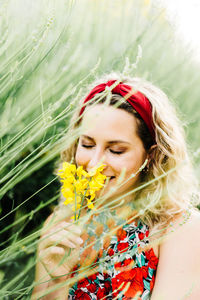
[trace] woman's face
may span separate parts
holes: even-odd
[[[141,140],[136,133],[136,120],[134,116],[124,110],[116,108],[112,106],[105,106],[101,104],[99,104],[87,108],[82,121],[83,128],[83,133],[80,137],[76,153],[75,159],[78,166],[82,165],[85,170],[89,171],[100,162],[103,162],[106,166],[102,173],[108,177],[110,177],[110,181],[104,191],[104,195],[112,186],[116,185],[118,179],[123,169],[125,169],[125,174],[123,182],[127,180],[132,174],[137,172],[144,162],[147,156],[147,154],[144,148]],[[139,174],[133,177],[125,183],[114,192],[111,197],[118,196],[123,194],[133,189],[139,178]]]

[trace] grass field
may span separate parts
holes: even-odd
[[[0,2],[0,159],[0,233],[1,237],[0,268],[0,299],[29,299],[33,285],[36,248],[41,226],[58,201],[60,184],[53,170],[59,159],[59,152],[72,142],[75,137],[67,135],[69,120],[79,99],[85,94],[88,84],[101,75],[112,71],[125,73],[131,76],[144,77],[165,91],[175,106],[185,129],[188,145],[198,178],[200,178],[200,144],[199,140],[200,116],[199,97],[200,93],[199,74],[199,67],[193,59],[192,53],[174,36],[174,30],[166,20],[164,8],[157,8],[156,1],[136,0],[105,0],[61,1],[46,0],[40,1],[8,0]]]

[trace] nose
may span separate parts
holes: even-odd
[[[105,156],[103,152],[100,148],[96,148],[92,153],[92,154],[88,162],[87,167],[87,171],[89,171],[93,168],[98,164],[100,163],[104,163],[105,165]]]

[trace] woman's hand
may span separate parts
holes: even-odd
[[[78,263],[80,246],[84,241],[80,238],[81,230],[80,226],[74,224],[70,221],[63,220],[62,215],[63,211],[56,216],[57,217],[53,220],[55,216],[51,215],[47,221],[43,229],[43,232],[41,236],[38,249],[38,253],[39,259],[48,274],[52,279],[60,276],[60,280],[66,280],[74,266]]]

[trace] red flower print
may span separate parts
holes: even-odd
[[[78,282],[78,288],[84,287],[83,288],[87,286],[89,283],[88,279],[86,278],[82,279]]]
[[[127,251],[129,246],[129,243],[127,242],[123,243],[119,243],[117,246],[118,251],[120,251],[122,253]]]
[[[87,286],[88,291],[92,293],[96,293],[95,292],[97,288],[96,284],[94,283],[90,283],[89,286]]]
[[[121,289],[118,288],[122,285],[122,283],[125,281],[120,278],[113,277],[111,281],[112,281],[113,299],[114,298],[115,298],[121,290]]]
[[[100,249],[99,251],[99,255],[98,255],[100,259],[103,255],[103,249]]]
[[[152,269],[156,270],[158,262],[158,258],[156,257],[152,248],[151,249],[145,252],[145,255],[148,261],[149,261],[148,263],[148,267],[152,268]]]
[[[109,229],[113,229],[115,225],[115,220],[111,218],[109,218],[106,224],[107,224],[107,225]]]
[[[97,298],[98,300],[103,298],[107,295],[106,294],[105,288],[99,288],[97,294]]]
[[[85,248],[82,254],[81,255],[81,260],[87,259],[85,258],[88,256],[89,256],[92,250],[92,249],[91,245],[90,247]]]
[[[89,237],[88,233],[86,231],[83,231],[82,235],[81,233],[81,238],[83,239],[84,243]]]
[[[85,292],[80,289],[77,289],[74,295],[75,295],[75,299],[78,299],[83,300],[81,299],[87,300],[91,300],[90,296]]]
[[[150,290],[151,292],[154,286],[155,280],[155,276],[153,274],[152,279],[150,282]]]
[[[119,242],[120,239],[121,240],[125,239],[127,235],[126,231],[122,228],[120,228],[117,230],[117,234],[116,234]]]
[[[77,265],[72,269],[70,277],[73,278],[76,274],[78,269],[78,265]]]
[[[96,279],[97,275],[97,273],[93,274],[88,277],[88,280],[94,281]]]
[[[121,284],[124,283],[124,284],[120,290],[122,291],[125,286],[129,281],[130,283],[130,285],[128,289],[125,293],[124,295],[128,298],[130,298],[135,297],[139,292],[139,295],[142,294],[142,293],[144,289],[143,278],[146,278],[148,275],[148,267],[144,266],[140,268],[134,268],[131,270],[122,272],[115,277],[112,281],[113,290],[116,289],[118,289]]]
[[[103,248],[106,249],[109,247],[111,239],[110,236],[106,235],[108,236],[105,236],[104,240],[103,238]]]
[[[134,260],[130,258],[129,259],[125,259],[124,261],[116,263],[115,265],[115,269],[120,271],[121,268],[121,271],[128,270],[133,267],[134,263]]]
[[[114,254],[114,250],[111,248],[109,248],[107,252],[109,256],[113,256]]]
[[[142,241],[143,240],[145,235],[143,234],[145,233],[140,232],[138,236],[139,236],[140,241]]]
[[[108,279],[109,277],[110,276],[106,273],[103,273],[104,277],[104,279]]]
[[[133,269],[136,271],[135,276],[135,280],[139,282],[143,282],[143,278],[146,278],[148,275],[148,268],[147,266],[143,266],[143,267]]]
[[[100,223],[95,222],[97,223],[97,226],[95,230],[96,235],[99,236],[103,233],[104,227],[104,225]]]
[[[111,291],[111,282],[109,281],[105,281],[104,285],[106,293],[109,294]]]
[[[122,263],[120,262],[119,262],[115,264],[115,268],[116,270],[121,268],[122,267]]]

